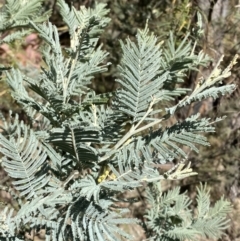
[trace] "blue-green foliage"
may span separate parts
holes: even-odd
[[[212,238],[217,238],[221,235],[223,230],[227,227],[229,221],[219,215],[220,214],[225,214],[230,211],[231,207],[227,201],[221,199],[212,207],[210,207],[210,200],[209,191],[206,186],[201,184],[199,189],[197,191],[197,212],[195,215],[190,207],[191,201],[186,194],[181,194],[179,187],[173,189],[164,194],[161,190],[160,184],[151,184],[147,192],[147,198],[152,207],[152,209],[148,211],[146,217],[149,221],[148,224],[155,234],[156,235],[152,240],[163,240],[167,241],[174,240],[196,240],[196,237],[200,236]]]
[[[121,87],[114,93],[97,94],[90,87],[91,81],[97,73],[107,71],[107,54],[98,43],[98,39],[109,20],[106,16],[108,12],[103,4],[97,4],[94,9],[87,9],[83,7],[79,10],[69,6],[62,0],[57,1],[62,16],[69,29],[70,37],[70,47],[63,50],[60,44],[57,28],[38,14],[42,1],[7,0],[1,10],[0,21],[0,31],[25,26],[25,31],[16,31],[1,41],[8,42],[21,38],[30,31],[35,31],[43,41],[41,51],[44,61],[40,74],[34,78],[26,76],[18,69],[0,68],[6,75],[7,82],[12,90],[12,95],[30,117],[28,125],[19,120],[17,114],[8,122],[4,119],[0,139],[1,165],[11,178],[13,187],[1,185],[0,189],[7,190],[18,204],[15,210],[8,207],[0,211],[0,237],[9,240],[24,240],[22,233],[29,229],[35,230],[41,228],[46,230],[46,240],[102,241],[135,240],[121,226],[134,223],[138,220],[126,216],[127,209],[118,206],[119,202],[117,194],[148,184],[147,196],[151,209],[146,211],[147,229],[146,234],[150,240],[196,240],[197,236],[219,237],[227,224],[226,216],[230,208],[230,204],[222,199],[216,203],[214,207],[210,207],[209,196],[205,186],[198,189],[197,206],[198,214],[194,216],[190,207],[190,201],[186,194],[180,194],[178,187],[166,193],[161,192],[161,179],[178,180],[195,174],[189,164],[181,163],[162,175],[155,167],[179,158],[187,159],[187,154],[183,149],[183,145],[198,153],[197,145],[209,145],[208,140],[201,134],[214,131],[212,124],[222,119],[211,120],[202,118],[197,114],[168,126],[168,121],[179,109],[196,101],[209,97],[215,98],[221,94],[230,93],[235,89],[235,85],[225,85],[218,87],[219,82],[230,75],[230,70],[236,59],[223,72],[219,68],[219,63],[208,79],[202,79],[194,90],[179,87],[187,71],[207,64],[209,59],[201,52],[196,55],[188,34],[176,48],[174,34],[170,32],[168,44],[163,45],[153,33],[149,33],[148,28],[138,31],[135,41],[129,40],[120,42],[123,52],[122,60],[118,68],[120,77],[116,80]],[[172,101],[177,97],[183,99],[173,106]]]

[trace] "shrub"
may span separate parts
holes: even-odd
[[[192,209],[191,202],[186,193],[181,193],[179,186],[165,193],[161,189],[162,180],[178,180],[197,174],[191,170],[191,163],[187,163],[188,154],[185,147],[198,153],[197,145],[209,146],[208,140],[200,133],[214,132],[213,124],[224,118],[213,120],[202,118],[197,114],[169,125],[169,121],[181,108],[210,97],[214,98],[234,92],[235,85],[231,84],[219,85],[223,79],[229,77],[232,66],[236,63],[236,56],[226,69],[220,70],[219,62],[209,77],[200,79],[197,86],[193,90],[179,87],[187,72],[201,65],[205,66],[211,61],[203,52],[195,53],[196,44],[191,42],[188,35],[176,46],[173,33],[169,34],[167,47],[163,47],[156,36],[148,31],[147,24],[144,30],[138,30],[135,41],[128,39],[124,42],[120,41],[122,50],[122,59],[118,68],[119,78],[116,80],[120,87],[113,93],[96,94],[94,90],[89,87],[95,74],[107,71],[109,64],[106,59],[107,54],[98,43],[98,39],[108,22],[107,11],[104,4],[97,4],[93,10],[83,7],[79,10],[71,8],[62,0],[58,0],[60,12],[69,29],[71,46],[64,49],[60,46],[57,28],[47,21],[47,14],[38,14],[42,0],[18,1],[7,0],[1,11],[1,31],[14,30],[2,42],[10,42],[21,38],[30,31],[35,31],[43,41],[41,51],[43,61],[41,72],[35,78],[25,75],[18,69],[2,67],[6,80],[12,91],[12,95],[29,117],[28,123],[19,120],[19,115],[11,116],[10,121],[3,120],[2,132],[0,138],[1,165],[12,180],[12,186],[1,184],[1,189],[6,190],[17,203],[15,208],[6,207],[1,210],[0,223],[1,237],[7,240],[24,240],[25,231],[44,229],[46,240],[101,240],[135,240],[120,225],[139,222],[146,229],[146,237],[150,240],[195,240],[200,236],[219,238],[229,222],[225,215],[230,211],[230,203],[222,198],[211,207],[209,193],[206,185],[201,184],[197,192],[197,213]],[[119,193],[130,191],[147,184],[146,198],[150,207],[142,221],[124,215],[129,211],[120,205]],[[181,161],[165,173],[157,169],[168,163],[175,163],[175,159]],[[201,32],[200,14],[196,36]],[[134,200],[123,200],[130,202]]]

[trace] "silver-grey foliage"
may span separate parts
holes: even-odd
[[[18,29],[1,42],[10,42],[21,38],[30,31],[35,31],[44,42],[41,49],[44,64],[39,75],[34,78],[26,76],[18,69],[1,68],[12,91],[12,95],[22,106],[29,117],[28,125],[19,120],[17,114],[8,122],[4,120],[0,137],[1,165],[11,178],[13,187],[1,185],[0,188],[9,192],[18,204],[16,210],[6,207],[0,211],[0,237],[6,240],[24,240],[22,233],[27,230],[33,230],[41,228],[46,230],[46,240],[102,241],[135,240],[122,228],[120,224],[131,224],[138,221],[125,215],[128,210],[118,206],[117,194],[148,184],[147,197],[152,210],[146,210],[147,229],[146,233],[148,240],[196,240],[198,236],[220,237],[223,229],[227,227],[226,215],[230,209],[230,204],[222,199],[211,208],[208,192],[205,186],[199,186],[197,200],[197,216],[190,208],[190,201],[186,194],[179,194],[179,187],[163,194],[160,187],[162,179],[178,180],[195,174],[188,163],[181,162],[163,175],[154,167],[171,161],[175,158],[186,161],[188,154],[184,151],[183,145],[198,153],[197,145],[210,145],[202,133],[214,132],[213,124],[223,118],[213,120],[202,118],[197,114],[189,117],[183,121],[167,126],[168,120],[179,110],[185,106],[209,97],[215,98],[233,92],[236,87],[232,84],[219,86],[222,80],[230,75],[231,68],[236,62],[236,57],[224,71],[219,68],[220,61],[207,79],[201,79],[193,90],[179,87],[187,72],[209,62],[209,58],[201,52],[196,54],[188,34],[176,48],[173,32],[169,36],[169,40],[165,45],[152,33],[146,28],[137,32],[136,40],[120,41],[123,53],[122,60],[118,68],[119,74],[117,81],[121,87],[113,93],[97,94],[90,87],[91,81],[97,73],[108,71],[107,54],[97,43],[100,35],[109,21],[105,4],[97,4],[94,10],[83,7],[79,10],[69,6],[62,0],[57,2],[64,21],[68,27],[71,38],[70,47],[62,51],[56,26],[45,20],[47,16],[38,14],[42,1],[7,0],[1,11],[0,20],[0,30]],[[182,99],[172,107],[172,102],[177,97]]]

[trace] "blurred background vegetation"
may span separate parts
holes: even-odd
[[[206,68],[201,68],[197,71],[191,71],[185,78],[184,87],[193,87],[200,76],[207,76],[214,67],[221,55],[225,56],[221,67],[226,67],[235,54],[240,54],[240,1],[236,0],[120,0],[66,0],[69,5],[73,4],[77,8],[83,5],[87,7],[94,7],[96,2],[105,2],[110,10],[109,16],[112,20],[102,35],[100,42],[109,53],[108,61],[112,63],[108,72],[97,76],[91,85],[98,93],[112,91],[117,88],[114,80],[117,76],[116,68],[121,58],[119,39],[134,38],[138,28],[144,28],[147,22],[150,29],[159,37],[159,41],[165,41],[169,36],[169,30],[174,33],[177,43],[189,32],[193,41],[197,40],[196,51],[202,50],[212,58],[211,64]],[[207,135],[212,147],[201,147],[199,154],[190,153],[189,158],[194,169],[200,175],[184,180],[180,183],[165,183],[165,190],[180,184],[183,191],[188,191],[190,196],[195,197],[195,187],[201,182],[207,182],[211,188],[212,202],[224,194],[233,203],[233,211],[230,216],[231,222],[228,230],[222,240],[240,241],[240,148],[240,104],[239,97],[240,91],[239,86],[233,95],[222,97],[214,101],[210,99],[191,106],[178,114],[177,119],[185,119],[188,115],[199,112],[204,116],[213,117],[227,115],[226,119],[217,125],[216,133]],[[0,44],[0,60],[1,64],[17,66],[31,76],[38,75],[41,57],[37,50],[42,43],[33,32],[22,41],[17,41],[10,45]],[[69,43],[69,36],[66,27],[62,21],[57,9],[56,0],[45,0],[46,11],[52,9],[51,21],[58,26],[62,46],[68,47]],[[0,84],[0,110],[7,115],[9,109],[19,113],[23,119],[25,118],[19,107],[12,99],[3,78]],[[195,31],[197,27],[197,11],[202,15],[204,35],[200,39],[196,39]],[[224,81],[239,84],[240,69],[237,63],[232,72],[232,76]],[[147,205],[143,203],[130,207],[134,215],[141,218]],[[132,231],[139,241],[144,239],[144,233],[137,227]],[[138,190],[134,195],[140,196],[144,195],[144,190]],[[0,6],[5,1],[0,0]],[[125,196],[131,195],[126,193]]]

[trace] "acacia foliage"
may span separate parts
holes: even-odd
[[[99,37],[109,21],[105,4],[97,4],[94,9],[69,7],[63,0],[57,2],[62,16],[69,29],[71,46],[62,50],[56,26],[33,16],[39,7],[39,1],[33,1],[24,8],[23,1],[14,1],[8,0],[2,9],[4,15],[0,29],[6,30],[10,28],[16,30],[3,41],[8,42],[21,38],[24,34],[19,28],[26,28],[37,33],[44,42],[41,49],[44,62],[40,74],[35,78],[24,75],[19,69],[3,70],[6,75],[6,80],[12,90],[12,95],[22,107],[29,117],[29,125],[20,120],[16,114],[8,123],[5,119],[0,136],[1,165],[11,178],[14,188],[4,186],[0,188],[7,190],[18,203],[17,212],[7,206],[1,211],[0,228],[1,236],[8,240],[24,240],[21,230],[44,228],[46,232],[46,240],[109,240],[134,239],[120,225],[135,223],[136,219],[124,217],[128,210],[117,205],[119,192],[130,191],[147,183],[149,192],[148,199],[154,211],[147,211],[148,238],[154,240],[195,240],[197,236],[220,237],[228,222],[226,215],[230,209],[230,203],[221,198],[211,209],[207,188],[202,185],[198,190],[198,215],[195,217],[190,207],[190,200],[176,188],[163,195],[159,186],[162,180],[179,180],[196,174],[186,162],[188,156],[183,145],[198,153],[198,145],[210,145],[202,134],[215,131],[213,124],[224,119],[220,117],[214,120],[201,118],[199,114],[191,116],[166,128],[164,124],[182,108],[192,103],[210,97],[214,98],[234,91],[236,85],[230,84],[219,86],[222,80],[230,75],[232,66],[236,63],[236,56],[226,69],[220,69],[221,60],[208,78],[200,80],[193,90],[178,87],[189,70],[208,63],[210,59],[201,51],[197,54],[188,34],[176,47],[174,33],[170,33],[166,47],[161,44],[156,36],[148,31],[148,26],[138,32],[135,40],[121,41],[122,59],[118,67],[120,88],[111,93],[98,94],[89,87],[94,76],[107,70],[109,64],[106,60],[107,54],[98,43]],[[171,162],[177,158],[185,160],[166,173],[159,173],[155,166]],[[178,98],[182,99],[176,104],[172,105],[172,101]],[[129,131],[125,128],[130,125]]]

